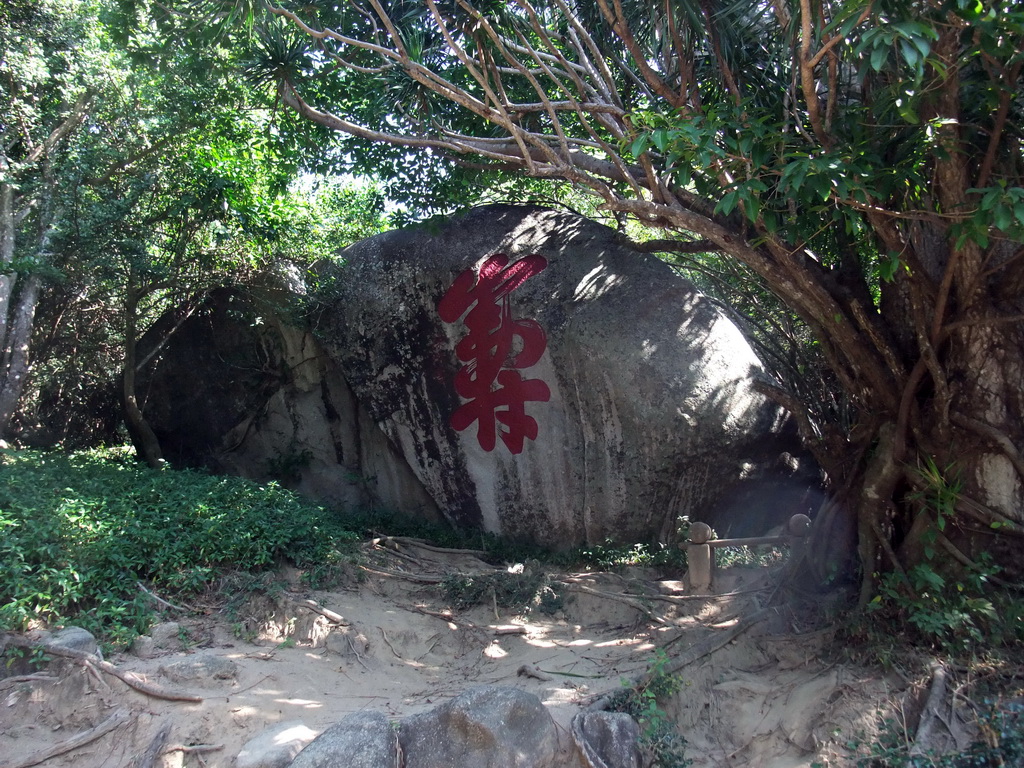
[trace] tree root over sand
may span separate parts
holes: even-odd
[[[146,682],[131,674],[122,671],[112,664],[87,653],[51,645],[41,644],[16,635],[7,634],[0,638],[0,650],[8,646],[26,649],[39,649],[48,654],[69,659],[90,671],[100,670],[120,680],[133,689],[150,697],[171,701],[177,701],[191,703],[200,703],[204,700],[199,696],[166,690]]]

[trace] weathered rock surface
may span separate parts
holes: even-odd
[[[262,480],[275,478],[312,497],[347,508],[375,505],[559,547],[590,543],[668,539],[679,516],[708,521],[723,535],[760,532],[807,508],[807,480],[779,457],[800,452],[785,415],[754,390],[761,366],[739,330],[707,299],[658,259],[631,249],[610,229],[571,214],[524,206],[489,206],[434,228],[412,228],[371,238],[345,250],[338,261],[322,265],[317,296],[304,296],[299,281],[254,293],[220,290],[163,346],[155,370],[139,382],[147,397],[146,413],[172,464],[205,466]],[[300,300],[309,308],[303,316],[294,310]]]
[[[237,674],[237,665],[230,659],[212,654],[198,654],[178,660],[170,661],[160,666],[160,672],[168,678],[176,682],[207,684],[213,684],[234,679]]]
[[[762,502],[781,453],[797,444],[781,435],[786,415],[753,389],[762,367],[740,331],[715,305],[658,259],[627,247],[613,230],[571,214],[523,206],[488,206],[438,227],[390,231],[344,250],[344,264],[327,267],[321,279],[332,288],[321,295],[314,332],[343,372],[359,402],[399,451],[444,515],[453,523],[563,546],[614,539],[634,541],[668,535],[679,516],[714,521],[724,498],[743,499],[745,516],[773,516],[740,490],[756,483]]]
[[[350,715],[325,731],[301,751],[291,763],[289,768],[399,768],[399,753],[397,736],[388,719],[380,712],[358,712]],[[406,762],[406,768],[415,768],[412,764]]]
[[[52,634],[46,642],[46,645],[93,655],[99,655],[99,646],[97,640],[89,631],[77,626],[68,626]]]
[[[624,713],[598,712],[582,712],[573,717],[572,728],[573,738],[588,768],[641,768],[641,755],[639,747],[640,729],[634,718]]]
[[[400,722],[399,739],[406,768],[555,768],[558,754],[558,740],[554,722],[542,703],[535,695],[516,688],[491,686],[481,686],[469,690],[428,712],[408,717]]]
[[[235,768],[286,768],[306,746],[319,735],[300,721],[293,720],[277,724],[246,743],[235,759],[234,764]]]
[[[415,512],[430,519],[439,519],[435,504],[355,398],[336,362],[323,352],[294,307],[304,299],[302,286],[288,276],[274,275],[269,281],[275,284],[252,292],[226,288],[213,291],[201,309],[181,324],[160,351],[154,369],[141,376],[139,388],[147,393],[145,414],[158,437],[167,459],[175,466],[204,467],[261,481],[274,479],[314,499],[344,507],[364,508],[371,505]],[[166,316],[140,345],[146,355],[176,320]]]

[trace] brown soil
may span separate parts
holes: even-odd
[[[885,712],[899,712],[905,682],[840,660],[833,629],[820,629],[790,608],[761,609],[772,593],[771,572],[737,568],[719,575],[715,591],[735,594],[699,598],[652,572],[553,574],[558,594],[528,610],[501,607],[503,583],[492,568],[470,554],[442,552],[404,540],[366,545],[369,565],[350,585],[330,591],[304,591],[295,572],[280,572],[283,589],[247,596],[230,612],[222,607],[200,616],[167,610],[165,618],[180,622],[189,645],[147,659],[121,653],[107,661],[164,691],[201,697],[201,702],[170,701],[137,691],[104,670],[63,659],[39,673],[0,680],[0,768],[19,767],[68,740],[105,723],[114,727],[95,741],[48,759],[44,765],[104,768],[138,765],[159,731],[169,729],[155,766],[230,766],[243,744],[276,723],[297,719],[318,732],[357,710],[375,709],[395,719],[431,708],[473,685],[516,685],[540,696],[559,725],[567,726],[573,715],[642,676],[663,648],[683,687],[664,707],[689,743],[686,753],[695,766],[754,766],[766,768],[849,764],[872,742]],[[438,579],[451,572],[497,578],[488,603],[452,614]],[[169,671],[171,663],[212,654],[235,662],[233,673],[184,678]]]

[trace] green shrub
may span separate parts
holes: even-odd
[[[145,582],[165,596],[191,596],[205,589],[217,574],[231,569],[260,570],[283,558],[302,566],[325,563],[339,557],[338,546],[356,539],[331,513],[301,501],[296,495],[273,484],[263,486],[239,478],[217,477],[193,471],[153,470],[138,464],[123,451],[89,451],[73,454],[6,450],[0,456],[0,629],[22,629],[34,622],[61,624],[71,620],[119,644],[145,630],[151,618],[150,605],[136,583]]]
[[[683,688],[684,683],[680,676],[669,671],[671,661],[663,649],[657,649],[645,683],[635,686],[623,679],[623,688],[613,695],[608,707],[609,711],[624,712],[635,718],[640,727],[640,746],[645,755],[644,764],[657,768],[685,768],[693,763],[685,756],[686,740],[679,732],[677,727],[663,707],[664,703]]]

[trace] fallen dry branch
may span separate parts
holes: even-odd
[[[301,599],[293,598],[293,602],[299,607],[303,607],[320,615],[327,619],[334,624],[346,626],[349,623],[339,614],[323,607],[318,603],[310,599]]]
[[[427,584],[439,584],[444,581],[444,577],[438,576],[430,576],[400,572],[360,565],[359,568],[368,573],[376,575],[402,579],[416,583]]]
[[[77,735],[31,755],[17,762],[7,763],[9,762],[0,763],[0,768],[28,768],[60,755],[70,752],[99,739],[130,720],[130,715],[127,710],[119,709],[98,725]]]
[[[172,603],[162,598],[144,586],[141,582],[137,582],[138,588],[150,598],[159,604],[170,609],[185,613],[200,613],[199,610],[190,606],[180,606]]]
[[[92,666],[120,680],[138,692],[159,699],[192,703],[200,703],[204,700],[198,696],[165,690],[141,680],[132,674],[121,671],[114,665],[95,656],[83,652],[51,645],[43,645],[15,635],[5,635],[0,648],[9,645],[20,648],[31,649],[41,648],[45,653],[69,659],[86,668]]]

